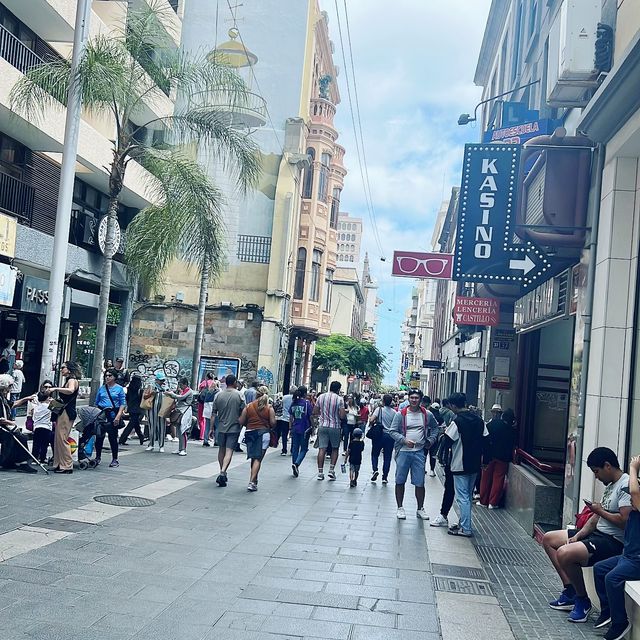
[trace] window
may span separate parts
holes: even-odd
[[[294,295],[294,299],[302,299],[304,294],[305,275],[307,252],[305,248],[302,247],[298,249],[295,274]]]
[[[310,165],[305,171],[304,183],[303,190],[303,198],[308,199],[312,199],[313,189],[313,175],[314,171],[315,151],[312,147],[307,149],[307,154],[309,157]]]
[[[320,288],[320,271],[321,267],[322,253],[320,250],[314,249],[312,254],[311,277],[310,293],[309,296],[311,301],[316,302],[319,300]]]
[[[515,82],[519,74],[520,68],[520,60],[522,40],[523,20],[523,5],[519,4],[516,18],[514,34],[513,49],[514,53],[511,70],[511,83]]]
[[[340,205],[340,199],[341,189],[335,187],[333,190],[331,208],[330,223],[330,227],[336,229],[338,225],[337,223]]]
[[[318,184],[318,199],[322,202],[326,203],[328,194],[328,188],[329,168],[331,157],[329,153],[322,153],[321,157],[320,174]]]
[[[237,258],[242,262],[265,263],[269,263],[270,259],[271,241],[271,237],[267,236],[239,235],[238,239]]]
[[[354,257],[352,254],[350,257],[349,255],[349,260],[350,262],[354,262]]]
[[[326,312],[330,312],[331,308],[332,296],[332,289],[333,283],[334,271],[328,268],[325,273],[324,291],[323,294],[324,303],[323,310]]]
[[[531,5],[530,10],[529,19],[528,34],[529,40],[533,36],[536,29],[537,24],[537,20],[538,2],[536,1]]]

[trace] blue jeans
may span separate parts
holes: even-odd
[[[460,511],[460,516],[459,523],[461,528],[467,532],[472,532],[471,516],[472,496],[475,483],[478,473],[471,474],[453,475],[456,501]]]
[[[411,484],[417,487],[424,487],[425,465],[425,454],[423,449],[416,450],[399,450],[396,456],[396,468],[395,485],[405,485],[410,471],[411,474]]]
[[[382,451],[383,457],[382,479],[387,479],[390,469],[394,445],[394,440],[386,433],[372,440],[372,447],[371,458],[373,471],[378,471],[378,463],[380,454]]]
[[[625,604],[625,581],[640,580],[640,561],[627,558],[623,556],[615,556],[596,563],[593,568],[595,586],[600,602],[602,612],[610,612],[613,624],[622,624],[628,622]]]
[[[308,451],[309,437],[305,437],[304,433],[298,433],[292,430],[291,435],[291,448],[292,464],[300,465],[304,459]]]

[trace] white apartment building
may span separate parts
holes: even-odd
[[[356,269],[360,263],[360,256],[363,228],[363,222],[361,218],[352,217],[347,213],[341,212],[338,217],[337,234],[337,262],[338,266],[352,266],[356,265]]]
[[[28,391],[35,389],[38,381],[47,301],[49,270],[51,266],[66,112],[64,108],[49,110],[44,118],[34,121],[10,111],[9,92],[25,71],[50,58],[67,57],[72,48],[77,0],[1,0],[0,5],[0,192],[0,224],[4,241],[0,245],[0,268],[3,272],[0,308],[0,335],[3,341],[14,339],[17,355],[24,360]],[[92,328],[96,320],[102,257],[98,244],[98,226],[107,210],[109,176],[106,168],[110,165],[116,128],[114,122],[83,113],[80,129],[68,256],[66,290],[58,359],[73,358],[90,367],[93,339]],[[109,356],[126,354],[133,301],[133,288],[125,273],[120,252],[114,262],[111,296],[113,314],[107,334],[107,352]],[[139,210],[149,204],[147,193],[148,175],[133,161],[128,168],[120,202],[119,221],[125,236],[127,224]],[[127,3],[94,0],[90,20],[90,36],[111,33],[126,21]],[[177,14],[178,4],[165,2],[167,11],[160,17],[166,36],[158,47],[178,48],[181,20]],[[164,100],[150,100],[145,106],[146,113],[131,116],[133,124],[143,124],[149,114],[163,116],[173,112],[173,99],[167,95]]]

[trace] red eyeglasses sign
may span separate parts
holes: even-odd
[[[393,256],[392,275],[401,277],[420,278],[429,278],[451,280],[453,269],[453,254],[395,251]]]

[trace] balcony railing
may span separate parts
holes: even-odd
[[[238,97],[234,97],[229,95],[222,95],[215,92],[204,92],[196,95],[195,99],[200,105],[205,106],[214,107],[223,112],[227,112],[229,119],[229,125],[238,128],[254,128],[264,126],[267,121],[267,110],[266,101],[258,94],[251,92],[246,92]]]
[[[44,60],[30,49],[24,43],[11,33],[4,27],[0,25],[0,56],[21,72],[25,73],[32,68],[44,63]]]
[[[15,215],[26,222],[31,223],[33,211],[34,195],[35,191],[33,187],[7,174],[0,172],[0,210]]]

